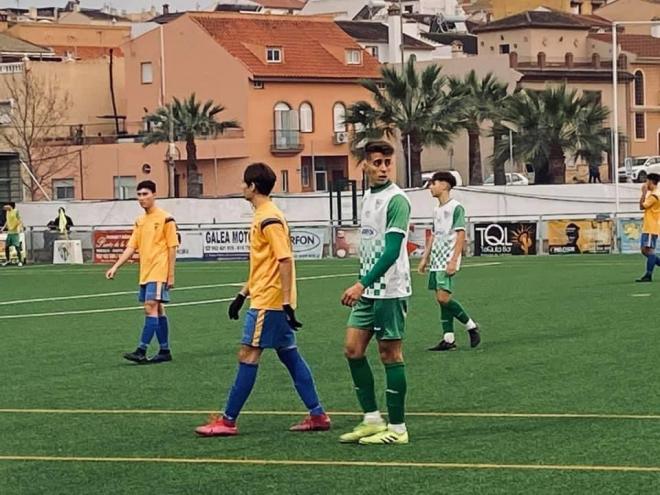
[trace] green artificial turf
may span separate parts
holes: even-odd
[[[180,263],[170,313],[174,362],[156,366],[136,366],[122,360],[121,353],[134,349],[143,321],[135,296],[136,269],[128,266],[112,283],[103,279],[104,266],[33,266],[1,269],[0,332],[0,494],[216,493],[221,494],[377,494],[394,493],[509,494],[660,493],[660,397],[658,393],[660,342],[655,311],[660,293],[657,284],[635,284],[633,280],[643,269],[643,260],[635,255],[525,258],[471,258],[457,277],[456,296],[482,328],[483,345],[470,350],[465,332],[457,326],[458,352],[431,353],[424,350],[440,340],[438,310],[422,276],[415,274],[405,347],[408,378],[408,412],[414,413],[406,419],[412,440],[408,446],[367,448],[339,444],[336,437],[359,421],[358,408],[342,349],[347,310],[338,304],[342,291],[355,280],[356,260],[298,263],[299,288],[300,349],[312,368],[323,403],[334,416],[332,432],[294,435],[286,429],[306,413],[275,353],[265,353],[256,386],[240,422],[240,437],[224,439],[195,438],[194,428],[205,421],[207,413],[221,408],[234,375],[241,325],[226,318],[227,302],[175,306],[233,297],[248,268],[242,263]],[[384,405],[383,373],[374,348],[370,353],[382,409]],[[4,304],[8,302],[118,292],[128,294]],[[217,461],[282,461],[278,464],[224,464]],[[603,415],[599,418],[534,416],[545,414]],[[656,468],[647,472],[625,470],[638,467]],[[300,461],[322,461],[321,465],[303,465]],[[8,320],[11,315],[42,315]],[[129,308],[121,311],[95,312],[113,308]],[[378,466],[371,463],[398,463],[394,466]],[[612,471],[589,468],[611,466]],[[499,413],[472,416],[462,413]]]

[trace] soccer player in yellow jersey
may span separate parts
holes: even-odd
[[[172,360],[169,344],[169,327],[164,305],[170,301],[169,290],[175,285],[175,265],[178,242],[175,222],[171,215],[155,205],[156,184],[151,181],[143,181],[137,185],[138,202],[145,211],[136,221],[127,248],[113,266],[106,273],[106,279],[113,279],[118,269],[138,251],[140,258],[139,283],[139,301],[143,303],[146,317],[144,326],[138,347],[134,352],[125,354],[124,358],[139,364],[167,362]],[[159,353],[147,360],[146,351],[155,334],[161,347]]]
[[[269,196],[276,182],[276,176],[272,169],[263,163],[256,163],[246,167],[242,187],[244,196],[255,209],[250,235],[250,262],[249,279],[229,308],[229,319],[238,320],[240,310],[247,297],[251,297],[251,307],[245,318],[243,336],[238,356],[239,364],[234,383],[230,391],[223,414],[213,418],[208,424],[198,427],[195,432],[202,436],[232,436],[238,434],[236,421],[255,383],[261,355],[264,349],[274,349],[289,372],[298,393],[310,414],[299,423],[291,427],[291,431],[321,431],[330,429],[330,420],[320,403],[310,368],[298,351],[294,331],[303,326],[295,316],[296,297],[295,268],[289,229],[283,214],[271,200]]]
[[[1,230],[7,230],[7,237],[5,243],[5,253],[6,259],[2,266],[6,266],[10,264],[10,249],[12,246],[16,249],[19,267],[23,266],[23,247],[20,238],[20,234],[23,228],[23,224],[19,213],[15,206],[15,202],[6,202],[3,207],[6,217],[6,221]]]
[[[660,265],[660,261],[655,253],[658,236],[660,233],[660,191],[658,187],[660,180],[660,174],[656,173],[648,173],[646,182],[642,187],[642,193],[640,199],[640,209],[644,212],[642,229],[641,244],[641,252],[647,258],[646,267],[646,273],[640,278],[635,281],[639,282],[651,282],[653,271],[656,265]]]

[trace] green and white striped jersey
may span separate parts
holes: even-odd
[[[466,227],[464,207],[455,199],[452,199],[443,205],[438,205],[434,209],[433,235],[434,235],[430,258],[430,272],[445,271],[448,263],[452,256],[455,250],[458,231],[465,231]],[[457,270],[460,269],[461,258],[460,254],[457,263]]]
[[[360,277],[364,277],[372,269],[384,252],[386,233],[397,232],[403,234],[404,238],[399,256],[396,261],[385,274],[370,287],[366,288],[364,292],[364,297],[376,299],[386,299],[406,297],[412,295],[409,259],[407,251],[407,243],[410,219],[410,202],[407,196],[396,184],[391,183],[380,188],[373,188],[365,193],[362,203],[361,224],[360,259],[361,263]]]

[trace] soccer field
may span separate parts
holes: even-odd
[[[423,277],[415,274],[405,347],[408,378],[408,426],[412,442],[406,446],[365,447],[338,444],[338,435],[356,425],[358,407],[342,349],[347,310],[338,304],[342,290],[355,279],[357,260],[298,263],[299,317],[305,326],[298,335],[300,347],[315,375],[321,397],[334,422],[330,433],[289,433],[286,428],[305,414],[284,367],[273,353],[264,355],[256,387],[239,422],[241,434],[234,438],[197,438],[192,431],[222,406],[234,376],[241,325],[226,318],[227,303],[247,274],[244,263],[180,263],[170,309],[173,363],[142,367],[125,362],[120,355],[135,348],[143,319],[135,297],[136,269],[128,266],[112,283],[103,279],[104,266],[32,266],[3,269],[0,308],[0,494],[116,494],[120,493],[233,494],[513,494],[658,493],[660,489],[660,395],[658,391],[660,346],[656,310],[660,284],[637,285],[632,280],[644,270],[641,256],[583,256],[524,258],[471,258],[457,278],[457,297],[482,327],[483,345],[472,351],[463,330],[457,332],[459,351],[433,354],[424,349],[440,340],[438,311]],[[370,357],[377,379],[381,410],[385,410],[383,369],[373,348]]]

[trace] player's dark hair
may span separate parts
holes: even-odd
[[[449,183],[451,189],[453,189],[457,184],[455,176],[451,172],[447,171],[439,171],[434,173],[431,179],[431,182],[439,181],[443,181]]]
[[[365,155],[368,160],[372,153],[380,153],[387,157],[391,157],[394,153],[394,149],[392,145],[386,141],[381,140],[377,141],[371,141],[366,144],[364,148]]]
[[[15,209],[15,202],[6,202],[5,201],[4,206],[9,206],[13,209]]]
[[[658,184],[660,181],[660,174],[653,173],[649,173],[647,176],[647,180],[650,180],[654,185],[658,185]]]
[[[153,193],[155,194],[156,192],[156,185],[153,181],[149,180],[144,180],[146,181],[141,181],[137,186],[138,191],[142,189],[147,189]]]
[[[249,186],[254,184],[257,192],[267,196],[271,193],[277,180],[275,172],[265,163],[258,162],[249,165],[244,172],[244,182]]]

